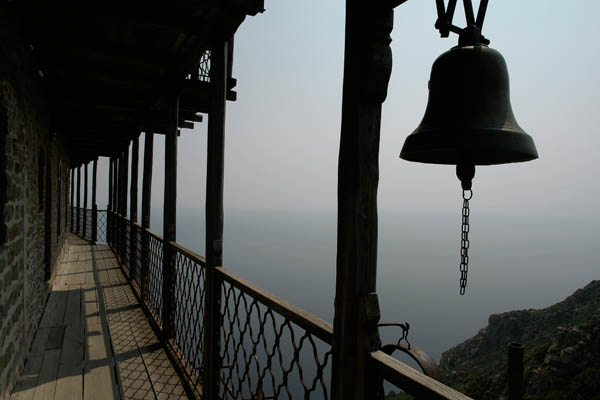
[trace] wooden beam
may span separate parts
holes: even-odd
[[[210,76],[211,98],[208,127],[207,152],[206,212],[206,251],[205,290],[206,302],[205,309],[204,352],[203,356],[204,366],[203,394],[210,400],[218,400],[219,392],[219,381],[221,368],[220,347],[220,325],[221,317],[220,313],[221,281],[216,274],[216,268],[222,266],[223,228],[224,140],[226,115],[227,63],[228,46],[227,42],[216,44],[211,53],[211,67]]]
[[[393,10],[391,5],[385,2],[374,5],[369,0],[346,0],[346,25],[341,133],[338,170],[338,204],[337,259],[332,376],[331,381],[332,399],[371,399],[376,397],[380,384],[376,372],[369,368],[369,352],[378,350],[381,345],[377,325],[380,316],[376,290],[377,254],[377,196],[381,103],[385,100],[391,68],[390,34],[393,23]]]

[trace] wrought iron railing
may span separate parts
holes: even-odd
[[[99,210],[70,207],[67,222],[68,222],[70,231],[78,234],[91,242],[104,243],[108,243],[108,214],[107,210]]]
[[[218,397],[222,399],[275,399],[282,398],[329,399],[331,394],[329,383],[332,360],[333,329],[331,325],[240,277],[222,267],[217,267],[215,271],[218,287],[219,318],[217,337],[219,359],[218,372]],[[162,237],[117,214],[108,211],[108,243],[117,256],[139,299],[161,337],[168,353],[186,384],[189,396],[203,398],[203,383],[208,375],[204,368],[206,324],[206,266],[204,258],[174,242],[165,244]],[[469,398],[411,368],[378,350],[370,354],[370,365],[377,371],[382,383],[386,381],[420,398],[465,400]],[[164,260],[170,258],[171,268],[164,268]],[[164,286],[165,274],[169,274],[170,285]]]

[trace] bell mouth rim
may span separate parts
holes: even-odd
[[[400,158],[409,161],[431,164],[454,165],[464,162],[472,163],[474,165],[495,165],[531,161],[538,158],[538,153],[532,137],[523,131],[505,130],[501,131],[480,129],[453,134],[447,130],[420,131],[410,134],[406,139],[400,154]]]

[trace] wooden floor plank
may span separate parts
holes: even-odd
[[[84,329],[83,325],[76,324],[67,326],[64,337],[63,348],[61,355],[55,392],[55,399],[75,400],[83,399],[83,370],[84,348]]]
[[[41,369],[38,378],[37,384],[33,398],[33,400],[53,400],[55,391],[56,381],[60,359],[61,349],[52,349],[54,350],[49,350],[44,353]]]
[[[64,319],[64,315],[66,306],[67,296],[67,292],[60,290],[53,290],[50,294],[42,319],[40,323],[40,327],[46,328],[55,326],[62,325]]]
[[[85,325],[97,325],[100,323],[98,306],[97,299],[96,288],[94,284],[90,283],[91,284],[82,284],[82,291],[83,305],[84,309],[83,313],[85,320]]]
[[[81,285],[79,284],[72,284],[68,286],[68,294],[65,315],[64,321],[64,325],[80,325],[81,323],[82,294]]]
[[[109,357],[110,351],[106,345],[106,339],[104,331],[107,328],[101,324],[86,324],[85,343],[84,382],[84,389],[83,398],[86,400],[106,400],[119,398],[119,390],[116,386],[116,381],[113,375],[113,370],[112,361]]]
[[[41,371],[42,363],[44,356],[42,352],[37,354],[30,354],[23,370],[13,390],[13,393],[10,398],[12,400],[32,400],[34,395],[38,380],[40,369]]]

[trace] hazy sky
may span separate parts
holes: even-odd
[[[266,12],[246,19],[236,34],[234,72],[237,82],[238,101],[227,103],[225,198],[225,209],[281,209],[336,210],[337,168],[341,114],[345,3],[341,0],[265,0]],[[600,52],[598,43],[600,3],[590,0],[566,1],[550,0],[492,0],[489,5],[483,33],[504,56],[509,67],[512,106],[518,122],[535,140],[540,158],[534,162],[477,168],[472,206],[477,212],[558,215],[576,218],[596,218],[599,201]],[[457,35],[442,39],[433,27],[436,17],[435,0],[411,0],[395,9],[392,49],[394,65],[387,100],[384,104],[381,131],[379,209],[404,212],[461,212],[460,186],[453,167],[411,163],[398,158],[403,142],[421,120],[427,100],[427,83],[432,63],[443,52],[457,43]],[[206,125],[205,121],[192,131],[184,129],[179,141],[178,207],[205,207]],[[162,205],[164,139],[158,135],[155,140],[153,207]],[[99,190],[99,207],[104,208],[106,173],[102,162]],[[464,12],[459,1],[454,24],[464,26]]]

